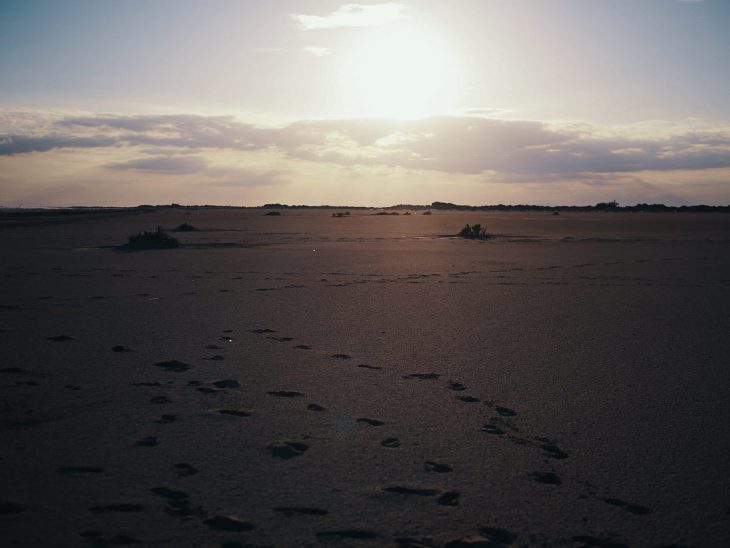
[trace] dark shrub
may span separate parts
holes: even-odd
[[[154,233],[146,231],[130,237],[129,240],[128,246],[134,248],[176,248],[180,246],[180,242],[176,238],[172,237],[159,225]]]
[[[183,223],[178,226],[173,230],[176,232],[180,232],[195,231],[198,229],[195,227],[187,223]]]
[[[483,228],[480,224],[476,224],[471,227],[468,223],[457,235],[463,238],[474,239],[487,239],[490,237],[486,232],[486,228]]]
[[[432,215],[432,214],[431,210],[427,210],[423,212],[423,215]]]
[[[282,214],[278,211],[270,211],[265,214],[267,216],[279,216]]]

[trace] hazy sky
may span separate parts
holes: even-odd
[[[347,3],[325,0],[210,0],[69,1],[3,0],[0,4],[0,205],[127,205],[174,202],[255,205],[269,202],[380,205],[407,202],[587,204],[600,201],[728,204],[730,196],[730,0],[429,0]]]

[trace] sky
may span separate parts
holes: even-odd
[[[0,207],[165,204],[261,205],[265,203],[366,205],[421,204],[442,201],[464,204],[512,204],[583,205],[615,199],[621,203],[730,204],[730,0],[412,0],[351,3],[327,0],[1,0],[0,5]]]

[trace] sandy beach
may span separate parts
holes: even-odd
[[[26,546],[188,545],[207,546],[726,546],[730,544],[730,316],[730,214],[433,212],[380,216],[364,209],[336,219],[327,209],[283,210],[275,217],[260,209],[167,209],[147,213],[59,219],[31,218],[0,229],[0,544]],[[197,231],[173,233],[183,244],[179,249],[126,251],[115,248],[138,231],[191,223]],[[493,237],[484,242],[451,237],[466,223],[481,223]]]

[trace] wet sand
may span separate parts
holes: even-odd
[[[35,546],[177,545],[528,546],[725,546],[730,544],[730,318],[730,214],[528,213],[436,212],[432,215],[376,216],[362,209],[337,219],[327,210],[283,210],[281,216],[265,216],[263,210],[167,210],[135,215],[116,215],[0,228],[0,544]],[[121,251],[114,248],[136,232],[185,222],[201,230],[175,234],[185,245],[171,250]],[[494,237],[485,242],[448,238],[466,223],[482,223]]]

